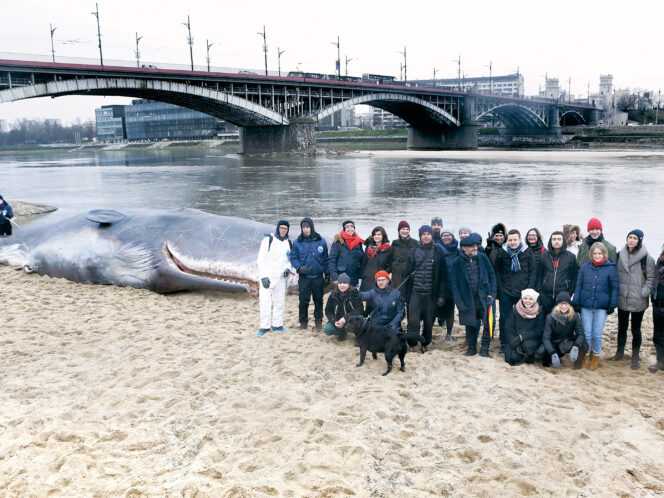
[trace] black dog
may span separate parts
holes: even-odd
[[[375,326],[368,323],[362,316],[354,316],[347,321],[345,328],[347,331],[355,334],[357,344],[360,348],[360,361],[357,367],[362,366],[366,356],[366,352],[370,351],[376,360],[376,353],[383,352],[387,363],[387,370],[382,376],[389,374],[392,369],[392,362],[395,356],[399,357],[401,365],[400,370],[404,372],[405,368],[404,358],[407,352],[407,341],[410,340],[425,344],[425,338],[418,334],[407,335],[390,328],[382,326]]]

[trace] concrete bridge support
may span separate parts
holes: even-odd
[[[307,149],[314,146],[316,142],[315,133],[315,119],[303,118],[297,119],[291,118],[289,125],[250,127],[241,128],[240,133],[240,144],[241,148],[240,153],[245,154],[253,154],[294,151]]]
[[[478,125],[475,118],[475,106],[474,97],[468,96],[463,103],[462,113],[461,126],[457,127],[432,127],[426,128],[420,127],[416,128],[411,126],[408,129],[407,150],[475,150],[478,146],[477,131],[478,133]]]

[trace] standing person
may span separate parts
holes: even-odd
[[[444,342],[451,345],[452,339],[452,331],[454,323],[454,312],[455,306],[449,280],[449,271],[455,258],[459,255],[458,241],[454,237],[454,231],[448,227],[441,230],[441,242],[440,247],[442,248],[446,258],[446,263],[448,270],[448,280],[444,296],[445,302],[443,306],[437,308],[437,314],[438,324],[442,327],[444,323],[446,327],[446,336]]]
[[[367,306],[372,309],[369,319],[370,323],[377,326],[385,326],[397,330],[401,330],[401,323],[405,315],[405,308],[404,301],[400,292],[393,288],[390,284],[389,274],[382,269],[375,274],[375,287],[368,291],[359,293],[362,300],[367,302]]]
[[[460,227],[458,231],[459,241],[469,236],[473,233],[471,228],[470,227],[462,226],[464,227]]]
[[[346,337],[347,333],[345,329],[346,322],[350,317],[362,315],[364,310],[362,301],[358,290],[350,284],[350,277],[344,273],[337,276],[337,287],[331,291],[325,307],[325,314],[328,320],[324,330],[326,335],[336,335],[339,341],[343,341]]]
[[[490,357],[489,350],[491,339],[491,324],[494,318],[494,306],[497,287],[496,280],[492,265],[486,255],[479,252],[477,245],[473,239],[466,237],[460,241],[461,250],[458,257],[453,260],[450,272],[450,285],[452,289],[452,294],[459,313],[459,324],[466,326],[466,340],[468,348],[464,356],[472,356],[477,354],[477,343],[480,327],[484,322],[484,329],[482,334],[480,355],[484,357]],[[489,306],[492,312],[489,317]]]
[[[542,255],[537,278],[537,289],[540,294],[540,301],[547,316],[555,306],[554,298],[561,292],[573,293],[576,286],[576,281],[578,273],[578,268],[575,255],[566,249],[566,243],[563,232],[556,231],[551,234],[548,244],[548,250]]]
[[[656,364],[650,367],[649,370],[654,373],[660,370],[664,370],[664,244],[656,264],[655,274],[652,285],[653,326],[653,341],[656,351]]]
[[[11,207],[4,199],[0,194],[0,236],[6,235],[8,236],[12,235],[12,229],[11,218],[13,218],[13,211]]]
[[[493,226],[486,241],[485,253],[494,267],[498,258],[499,254],[503,250],[502,246],[504,245],[507,231],[505,225],[501,223],[498,223]]]
[[[433,232],[433,238],[434,244],[440,244],[441,240],[441,231],[443,227],[443,223],[442,218],[436,216],[431,219],[431,225]]]
[[[311,297],[313,297],[314,305],[314,311],[315,327],[318,332],[322,331],[323,309],[323,297],[326,279],[329,284],[328,265],[328,251],[326,241],[315,230],[312,218],[304,217],[300,223],[301,233],[294,243],[290,256],[291,265],[295,268],[299,276],[298,286],[299,302],[299,329],[303,330],[308,327],[308,310]]]
[[[580,230],[579,226],[568,224],[563,225],[563,233],[565,237],[567,244],[567,249],[575,255],[575,258],[578,254],[579,248],[582,243],[583,237]]]
[[[496,260],[496,273],[498,285],[498,297],[500,305],[500,316],[499,320],[501,353],[506,343],[506,337],[503,332],[506,321],[513,307],[521,297],[521,292],[527,288],[534,288],[536,284],[537,273],[532,251],[522,242],[520,232],[516,229],[511,229],[507,235],[507,244]]]
[[[593,244],[597,242],[603,243],[608,253],[608,258],[615,262],[617,261],[617,254],[615,246],[613,245],[604,238],[602,224],[597,218],[591,218],[588,223],[587,227],[589,234],[579,247],[577,258],[578,267],[580,267],[591,258],[590,255],[590,249]]]
[[[423,322],[423,334],[426,342],[422,347],[426,348],[432,341],[432,330],[436,309],[436,305],[440,306],[444,305],[444,298],[447,281],[447,268],[444,254],[442,249],[433,243],[433,229],[427,225],[422,225],[419,230],[420,241],[417,246],[410,251],[405,277],[412,275],[406,284],[407,290],[406,294],[408,305],[408,334],[420,334],[420,323]]]
[[[536,271],[538,271],[541,260],[541,257],[546,250],[544,246],[540,231],[536,228],[532,228],[527,231],[526,237],[526,242],[527,246],[531,249],[535,263],[536,267]]]
[[[259,336],[263,335],[270,330],[270,326],[277,331],[283,331],[283,316],[285,308],[285,298],[288,278],[292,272],[289,256],[292,247],[292,243],[288,237],[290,223],[285,220],[279,220],[275,232],[264,237],[259,250],[257,261],[260,283],[259,289],[260,323]]]
[[[557,304],[546,318],[541,347],[538,352],[543,357],[543,367],[553,366],[555,368],[560,368],[560,359],[567,353],[574,364],[574,370],[580,369],[588,347],[585,338],[581,317],[571,305],[571,298],[569,292],[563,291],[557,295]]]
[[[335,285],[338,277],[341,273],[345,273],[349,276],[351,285],[356,286],[362,274],[362,262],[364,255],[362,244],[365,241],[358,236],[355,230],[355,223],[351,220],[347,220],[342,223],[342,231],[334,237],[334,241],[331,247],[329,257],[329,272]]]
[[[401,284],[406,276],[405,271],[408,260],[408,253],[412,248],[417,246],[417,241],[410,237],[410,225],[405,220],[398,223],[398,238],[392,242],[392,285],[399,290],[403,297],[405,297],[406,289],[406,285]]]
[[[374,278],[376,273],[382,270],[390,273],[392,268],[393,254],[386,231],[382,226],[377,226],[372,231],[371,236],[366,239],[365,244],[366,248],[362,263],[362,282],[360,288],[361,292],[370,290],[375,286]]]
[[[631,314],[632,350],[631,368],[635,370],[640,368],[640,361],[639,357],[642,340],[641,325],[644,314],[649,305],[648,299],[651,293],[655,272],[655,262],[643,245],[643,231],[636,229],[629,232],[625,245],[618,254],[617,271],[619,279],[617,350],[615,356],[606,359],[613,361],[623,360],[628,328]]]
[[[543,309],[537,301],[539,294],[533,289],[524,289],[521,294],[521,298],[513,308],[506,322],[506,342],[504,350],[505,361],[513,366],[525,360],[528,363],[533,363],[537,352],[541,345],[546,316]]]
[[[615,263],[609,259],[608,251],[602,242],[596,242],[591,247],[589,252],[591,259],[582,266],[579,272],[573,303],[576,309],[581,309],[581,313],[584,332],[589,352],[584,356],[583,367],[593,370],[598,369],[602,343],[602,335],[607,315],[612,314],[618,304],[619,282]]]

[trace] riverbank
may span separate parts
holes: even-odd
[[[342,343],[318,333],[297,330],[297,297],[287,296],[286,332],[256,336],[258,302],[249,296],[206,293],[184,293],[166,296],[130,288],[84,285],[0,267],[3,293],[12,303],[3,310],[2,354],[0,358],[0,426],[3,432],[0,466],[0,493],[11,496],[150,495],[291,496],[348,496],[495,495],[571,495],[603,494],[640,496],[664,494],[664,399],[661,394],[662,373],[653,375],[645,368],[654,361],[651,340],[644,342],[642,370],[630,371],[628,361],[612,364],[602,360],[598,371],[572,371],[566,358],[560,371],[529,365],[510,367],[499,358],[495,339],[491,359],[462,356],[462,328],[455,327],[453,345],[444,345],[440,328],[434,327],[435,346],[426,354],[408,353],[405,371],[382,377],[386,365],[381,355],[357,369],[358,352],[351,339]],[[615,313],[606,325],[604,357],[615,349]],[[643,328],[647,338],[652,327],[649,309]]]

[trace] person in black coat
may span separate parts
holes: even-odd
[[[408,258],[408,262],[404,278],[410,279],[405,283],[408,308],[408,334],[419,334],[421,321],[423,325],[423,332],[426,342],[423,346],[428,346],[432,341],[432,331],[436,310],[436,305],[443,306],[445,302],[444,296],[446,291],[447,281],[447,271],[446,258],[442,249],[433,242],[433,229],[427,225],[422,225],[419,230],[420,241],[417,247],[410,250]]]
[[[532,228],[527,231],[526,237],[526,245],[530,248],[533,253],[534,260],[536,265],[536,272],[538,269],[541,261],[541,257],[544,253],[546,249],[544,246],[542,237],[540,231],[536,228]]]
[[[446,331],[446,336],[444,342],[448,344],[452,343],[452,333],[455,316],[454,312],[455,308],[454,301],[449,283],[449,271],[454,260],[459,254],[458,242],[454,236],[454,231],[448,227],[441,230],[441,242],[439,245],[442,249],[446,257],[446,262],[448,270],[448,284],[446,287],[446,292],[444,296],[445,302],[443,306],[437,308],[437,314],[438,324],[442,327],[445,323]]]
[[[513,308],[505,324],[506,343],[504,349],[505,361],[513,366],[523,361],[533,363],[536,354],[542,342],[542,336],[545,323],[545,313],[537,301],[538,293],[532,289],[524,289],[522,293],[522,297]]]
[[[489,348],[491,340],[491,325],[495,317],[495,298],[497,287],[496,278],[491,263],[485,254],[479,252],[477,243],[472,237],[466,237],[460,241],[461,250],[458,257],[453,260],[449,277],[453,298],[458,310],[460,324],[466,326],[466,340],[469,346],[464,356],[471,356],[477,354],[477,341],[480,327],[484,322],[484,328],[482,336],[480,356],[489,357]],[[488,315],[491,308],[491,316]]]
[[[496,262],[501,252],[504,251],[502,247],[504,245],[507,231],[505,225],[502,223],[498,223],[493,226],[486,241],[485,252],[495,270],[496,266]]]
[[[13,211],[10,205],[4,200],[3,196],[0,195],[0,236],[6,235],[8,236],[12,235],[12,225],[11,218],[13,218]]]
[[[398,225],[398,238],[392,242],[392,286],[400,291],[405,300],[406,286],[401,284],[406,276],[405,272],[408,261],[409,250],[418,245],[418,241],[410,237],[410,226],[407,221],[403,220]]]
[[[359,291],[364,292],[373,289],[375,284],[374,279],[375,275],[380,271],[385,271],[390,273],[392,269],[392,264],[393,254],[386,231],[382,226],[378,226],[373,229],[370,237],[365,240],[366,249],[364,253],[362,264],[362,281]],[[371,311],[367,309],[367,314]]]
[[[574,369],[581,369],[588,346],[586,342],[581,317],[571,305],[571,298],[569,292],[564,291],[557,294],[557,304],[546,318],[542,340],[542,344],[537,354],[542,356],[544,366],[560,367],[560,360],[565,354],[569,354],[569,358],[574,364]]]
[[[561,292],[566,292],[571,295],[575,290],[578,271],[578,266],[576,260],[576,256],[571,252],[567,250],[567,244],[562,231],[556,231],[551,234],[548,244],[548,249],[542,256],[538,271],[536,290],[540,293],[540,303],[544,308],[546,314],[548,315],[553,308],[555,303],[554,298]]]
[[[498,297],[500,305],[500,316],[499,320],[501,349],[506,343],[503,333],[505,323],[513,307],[521,297],[521,292],[526,288],[534,289],[536,285],[537,271],[531,250],[522,242],[520,232],[513,228],[507,235],[507,244],[497,258],[495,267],[498,285]]]
[[[337,335],[339,341],[345,340],[347,334],[345,327],[346,321],[352,316],[362,315],[364,310],[363,304],[358,290],[350,284],[350,277],[343,272],[337,279],[337,288],[332,291],[329,296],[325,308],[325,314],[328,320],[329,320],[324,329],[325,335]]]

